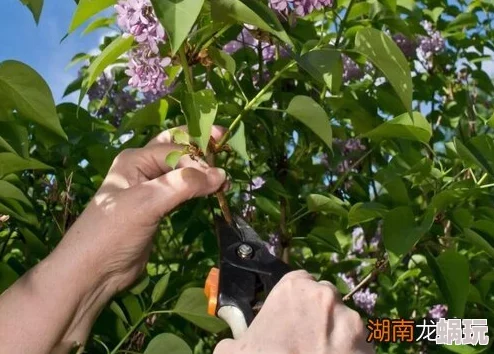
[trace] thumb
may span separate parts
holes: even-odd
[[[142,183],[134,188],[131,193],[136,197],[134,200],[141,200],[145,197],[146,211],[155,218],[160,218],[167,213],[175,208],[182,203],[195,197],[199,197],[209,195],[219,190],[226,181],[226,174],[225,170],[218,168],[211,168],[199,169],[188,167],[174,170],[150,181]]]

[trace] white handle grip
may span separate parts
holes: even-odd
[[[242,312],[239,308],[232,306],[224,306],[219,309],[217,313],[218,317],[224,320],[229,326],[231,328],[234,339],[239,339],[248,328],[245,318]]]

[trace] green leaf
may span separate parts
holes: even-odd
[[[243,122],[240,122],[240,123],[228,142],[228,145],[240,155],[244,160],[249,161],[249,156],[247,151],[246,142],[245,131],[245,127]]]
[[[419,276],[421,272],[421,269],[419,268],[414,268],[406,271],[399,276],[393,286],[392,289],[396,289],[395,288],[406,280],[410,278],[415,278]]]
[[[478,166],[493,177],[494,177],[494,138],[488,135],[480,135],[471,139],[464,145],[459,139],[455,138],[454,141],[457,153],[461,158],[465,166],[468,167]]]
[[[3,140],[13,151],[7,148],[11,152],[15,152],[21,156],[25,158],[29,157],[29,138],[28,131],[27,127],[21,124],[21,122],[14,121],[12,122],[2,122],[1,125],[0,141]]]
[[[20,221],[33,226],[38,226],[38,221],[35,214],[30,213],[25,211],[15,200],[10,200],[7,207],[7,205],[0,202],[0,214],[8,215]]]
[[[160,278],[160,279],[156,284],[153,290],[151,298],[152,299],[152,303],[155,304],[160,301],[163,297],[165,293],[168,286],[169,281],[171,273],[172,272],[168,272]]]
[[[325,196],[317,194],[310,194],[307,199],[307,206],[309,211],[314,212],[323,212],[331,214],[335,214],[342,217],[348,217],[348,212],[344,206],[342,201],[337,198],[333,196]]]
[[[145,275],[147,276],[142,277],[133,287],[129,289],[130,293],[137,295],[141,294],[147,287],[148,286],[150,281],[149,276]]]
[[[24,5],[28,7],[31,12],[36,23],[37,24],[39,24],[39,21],[40,17],[43,7],[44,0],[21,0],[21,1]]]
[[[355,50],[369,59],[386,77],[400,98],[406,110],[411,114],[412,110],[412,99],[413,87],[410,69],[408,62],[400,49],[389,36],[378,30],[373,28],[365,28],[358,32],[355,39]]]
[[[274,12],[262,2],[255,0],[216,0],[211,2],[211,6],[212,16],[215,21],[234,22],[253,25],[265,31],[270,32],[289,45],[293,45],[289,37]]]
[[[115,62],[120,56],[128,51],[132,46],[135,39],[131,36],[120,36],[112,41],[112,43],[105,48],[91,64],[87,70],[88,76],[83,81],[83,82],[79,99],[79,105],[88,90],[102,73],[104,69]]]
[[[461,13],[453,20],[449,22],[446,28],[446,31],[453,31],[460,30],[474,26],[478,24],[479,20],[475,13],[471,13],[465,12],[466,13]]]
[[[98,18],[96,19],[87,26],[81,34],[86,35],[98,29],[108,27],[113,24],[114,24],[115,20],[112,16],[108,18]]]
[[[416,224],[412,208],[405,206],[390,210],[384,218],[383,227],[383,239],[384,245],[388,253],[388,258],[392,269],[395,268],[403,256],[410,252],[414,246],[419,240],[424,233],[422,228]]]
[[[30,158],[25,159],[15,154],[8,152],[0,153],[0,177],[4,176],[8,174],[25,170],[30,170],[34,169],[38,170],[47,170],[53,168],[45,164],[34,159]]]
[[[150,126],[154,126],[161,127],[167,115],[169,105],[166,99],[162,99],[153,102],[138,110],[136,112],[127,114],[123,119],[121,125],[119,129],[119,135],[130,130],[134,130],[139,132],[146,128]]]
[[[16,153],[16,152],[10,145],[7,141],[0,136],[0,150],[4,150],[8,152]]]
[[[216,333],[228,328],[225,322],[217,318],[212,316],[207,313],[207,300],[202,288],[188,288],[182,293],[175,306],[173,312],[177,314],[201,328],[212,333]]]
[[[307,236],[307,238],[321,244],[326,247],[329,251],[334,252],[340,253],[342,252],[340,244],[337,239],[335,235],[334,231],[327,227],[314,227]]]
[[[204,3],[204,0],[151,0],[156,15],[166,31],[172,48],[172,54],[174,56],[188,35],[199,15]]]
[[[353,206],[350,210],[348,216],[348,227],[352,226],[370,221],[375,219],[380,218],[385,216],[388,210],[384,205],[374,202],[369,202],[365,203],[358,203]]]
[[[374,129],[364,134],[364,136],[377,141],[393,138],[398,138],[419,141],[427,144],[432,136],[432,131],[430,123],[425,119],[421,113],[417,112],[413,112],[413,120],[408,113],[403,114],[383,123]]]
[[[486,252],[490,257],[494,259],[494,247],[486,240],[480,235],[476,232],[470,229],[464,229],[464,235],[467,240],[476,246],[480,249]]]
[[[117,3],[117,0],[80,0],[72,18],[69,28],[69,33],[71,33],[90,18],[108,7]]]
[[[208,48],[208,53],[214,64],[224,69],[230,73],[230,74],[235,75],[236,69],[236,63],[234,59],[227,53],[223,51],[212,46]]]
[[[166,155],[165,160],[166,165],[167,165],[173,169],[178,165],[180,159],[184,154],[184,152],[183,151],[173,150],[175,151],[171,151]]]
[[[16,200],[28,206],[32,206],[30,202],[27,198],[22,191],[12,184],[6,181],[0,180],[0,199],[6,199],[8,198]]]
[[[185,93],[181,102],[182,110],[186,116],[188,129],[189,134],[197,141],[199,146],[205,154],[206,153],[211,134],[211,130],[215,119],[218,107],[214,91],[206,89],[201,91],[192,93]]]
[[[30,254],[31,254],[40,259],[44,258],[48,255],[49,251],[47,247],[40,239],[37,235],[32,232],[26,227],[19,227],[19,233],[25,241],[26,245],[29,250]]]
[[[129,323],[127,318],[123,310],[119,304],[117,302],[113,301],[112,301],[109,306],[110,310],[114,312],[117,316],[119,318],[125,323],[127,324]]]
[[[61,126],[57,115],[54,100],[51,92],[47,84],[39,74],[27,65],[17,61],[10,60],[0,63],[0,103],[8,108],[17,110],[23,117],[44,127],[66,139],[66,135]]]
[[[179,128],[174,128],[169,130],[169,131],[174,143],[177,144],[182,145],[186,145],[186,146],[190,145],[190,138],[189,134],[185,131]]]
[[[72,81],[66,88],[63,94],[63,98],[75,92],[80,90],[83,82],[83,77],[78,77]]]
[[[170,333],[161,333],[153,338],[148,345],[143,354],[161,354],[165,353],[170,354],[192,354],[193,352],[185,341],[179,337],[174,334]]]
[[[279,204],[265,197],[256,195],[255,202],[256,206],[265,213],[272,217],[276,220],[280,220],[281,214],[280,208]]]
[[[469,269],[468,260],[462,255],[453,250],[447,250],[436,258],[429,255],[427,258],[429,266],[433,274],[437,284],[448,304],[448,314],[451,318],[455,317],[462,318],[464,313],[465,306],[470,288],[469,275]]]
[[[294,117],[300,121],[313,131],[317,135],[318,135],[329,148],[332,149],[332,130],[329,118],[323,108],[315,101],[311,97],[305,96],[295,96],[291,101],[286,111],[290,115]]]
[[[8,265],[2,262],[0,262],[0,294],[12,285],[19,277],[19,275]]]
[[[338,51],[329,49],[322,49],[308,52],[298,59],[298,64],[305,70],[318,82],[326,85],[334,95],[339,92],[342,81],[343,70],[343,66],[340,53]]]

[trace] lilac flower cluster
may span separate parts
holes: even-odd
[[[311,13],[316,10],[320,10],[326,7],[331,7],[333,3],[333,0],[270,0],[270,4],[271,8],[281,14],[286,16],[291,13],[295,14],[302,17],[307,15]]]
[[[245,218],[255,211],[255,206],[250,205],[251,201],[252,201],[256,198],[250,193],[253,191],[259,189],[264,185],[265,181],[265,179],[261,177],[257,177],[253,178],[249,187],[249,191],[245,193],[243,193],[241,197],[245,204],[242,210],[242,216]]]
[[[392,36],[392,38],[397,45],[403,53],[407,58],[411,58],[415,57],[417,48],[417,42],[414,40],[400,33]]]
[[[341,155],[345,158],[336,167],[337,172],[341,174],[345,173],[349,171],[354,162],[352,156],[366,150],[366,148],[359,139],[351,138],[345,141],[338,139],[334,139],[334,143],[340,148]]]
[[[428,313],[428,317],[437,321],[441,318],[446,318],[448,310],[448,309],[447,305],[441,304],[436,304],[429,309]]]
[[[88,89],[87,93],[89,101],[101,100],[108,94],[112,87],[114,83],[113,78],[108,73],[103,72],[93,85]]]
[[[272,62],[275,58],[276,49],[274,45],[268,42],[264,41],[260,41],[253,36],[249,28],[244,27],[240,34],[239,34],[235,40],[231,41],[224,46],[223,50],[229,54],[233,54],[239,50],[245,47],[250,47],[256,51],[257,51],[260,44],[262,52],[262,57],[264,62]]]
[[[137,48],[133,49],[129,56],[129,66],[126,74],[131,77],[128,83],[142,92],[149,92],[157,94],[165,90],[165,83],[167,76],[164,68],[171,64],[171,59],[167,57],[161,57],[159,49],[159,45],[165,42],[166,38],[165,30],[158,20],[154,12],[150,0],[120,0],[115,7],[117,14],[117,23],[124,32],[133,35],[138,44]]]
[[[111,74],[104,72],[89,89],[87,93],[89,101],[91,102],[95,101],[98,107],[95,113],[100,118],[109,114],[112,118],[112,123],[118,127],[124,115],[132,111],[137,107],[138,103],[135,97],[129,92],[119,89],[118,85]],[[100,103],[104,100],[104,104]]]
[[[367,314],[372,315],[374,310],[375,305],[377,300],[377,294],[370,291],[368,287],[365,290],[361,289],[355,292],[352,297],[356,306],[364,310]],[[342,279],[349,289],[350,291],[354,289],[356,285],[354,279],[344,274],[341,273],[337,275]]]
[[[359,80],[363,78],[366,73],[370,73],[373,67],[371,63],[369,62],[366,63],[363,69],[354,61],[349,57],[343,54],[342,56],[343,68],[343,80],[345,83],[351,81]]]
[[[360,254],[364,253],[366,244],[365,236],[364,231],[361,227],[356,227],[352,232],[352,252],[356,254]]]
[[[442,52],[446,47],[444,39],[439,31],[433,29],[432,23],[428,21],[423,21],[422,24],[427,33],[427,36],[419,36],[419,43],[417,51],[418,56],[425,62],[428,68],[432,68],[432,59],[434,55]]]

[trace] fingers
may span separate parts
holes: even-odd
[[[143,182],[151,180],[171,171],[173,169],[166,164],[166,156],[173,151],[184,151],[184,146],[172,143],[172,137],[169,130],[167,130],[158,135],[143,148],[135,149],[127,149],[121,152],[114,161],[105,180],[105,189],[125,189]],[[193,160],[189,155],[183,155],[176,167],[191,167],[199,169],[204,169],[208,167],[206,163],[200,159]],[[220,139],[224,132],[224,128],[214,126],[212,129],[212,136],[216,139]],[[180,129],[187,130],[183,125]]]
[[[174,170],[150,181],[145,182],[129,190],[131,200],[134,196],[138,200],[143,200],[142,208],[144,213],[154,219],[158,219],[182,203],[195,197],[205,196],[213,193],[219,190],[222,186],[226,179],[226,173],[223,169],[215,168],[196,169],[196,168],[187,167]]]
[[[150,141],[147,145],[166,144],[172,143],[172,137],[170,133],[170,129],[161,133]],[[224,134],[226,130],[224,127],[217,126],[213,126],[211,132],[211,136],[217,141],[221,139],[221,138]],[[176,128],[178,128],[184,131],[188,131],[186,126],[180,126]]]

